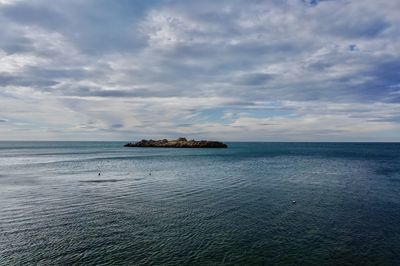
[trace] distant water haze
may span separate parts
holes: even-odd
[[[189,149],[123,148],[124,142],[0,142],[0,265],[249,265],[396,265],[400,260],[400,144],[382,143],[248,143],[228,142],[229,149]]]

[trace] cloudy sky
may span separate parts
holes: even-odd
[[[153,0],[0,0],[0,140],[24,139],[29,140],[136,140],[142,138],[175,137],[182,136],[223,140],[303,141],[400,141],[400,0],[264,0],[195,1]]]

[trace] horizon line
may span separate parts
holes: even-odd
[[[238,143],[392,143],[396,144],[396,143],[400,144],[400,141],[284,141],[286,140],[279,141],[275,141],[255,140],[217,140],[217,141]],[[0,142],[123,142],[127,142],[138,141],[140,140],[21,140],[15,139],[17,140],[0,140]],[[217,139],[212,139],[209,141],[216,141],[216,140]]]

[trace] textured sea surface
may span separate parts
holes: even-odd
[[[400,265],[400,144],[363,143],[229,143],[229,149],[190,149],[124,148],[122,142],[0,142],[0,265],[265,265]]]

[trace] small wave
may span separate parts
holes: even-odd
[[[126,179],[97,179],[93,180],[82,180],[78,182],[87,183],[102,183],[117,182],[123,181]]]
[[[139,177],[137,178],[133,178],[132,180],[136,181],[140,181],[146,179],[143,177]]]

